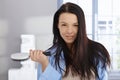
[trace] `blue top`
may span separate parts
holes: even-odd
[[[62,80],[63,72],[60,72],[60,70],[58,67],[56,70],[55,65],[55,58],[54,57],[55,49],[50,49],[52,50],[48,50],[51,52],[52,56],[49,57],[49,63],[45,70],[44,71],[43,73],[42,71],[41,64],[38,64],[37,76],[37,80]],[[101,79],[96,78],[96,80],[108,80],[108,77],[106,69],[104,69],[103,70],[102,65],[99,61],[99,65],[97,66],[99,78]],[[60,67],[63,69],[65,69],[65,64],[63,56],[62,55],[60,58]],[[63,51],[62,54],[63,55]]]

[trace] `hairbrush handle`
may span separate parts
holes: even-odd
[[[47,56],[51,56],[50,52],[43,52],[43,54]]]

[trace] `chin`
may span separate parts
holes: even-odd
[[[65,43],[70,44],[71,44],[75,41],[73,39],[69,40],[68,39],[63,41],[65,41]]]
[[[72,44],[74,42],[72,41],[66,41],[67,44]]]

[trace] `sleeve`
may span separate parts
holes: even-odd
[[[37,80],[61,80],[61,75],[56,69],[52,67],[50,63],[49,64],[46,68],[44,72],[42,72],[40,63],[38,66],[37,75]]]
[[[102,68],[102,63],[100,61],[99,64],[97,67],[98,71],[99,79],[96,80],[108,80],[108,76],[107,69],[106,68]]]

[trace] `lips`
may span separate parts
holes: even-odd
[[[67,39],[73,39],[73,36],[66,36]]]

